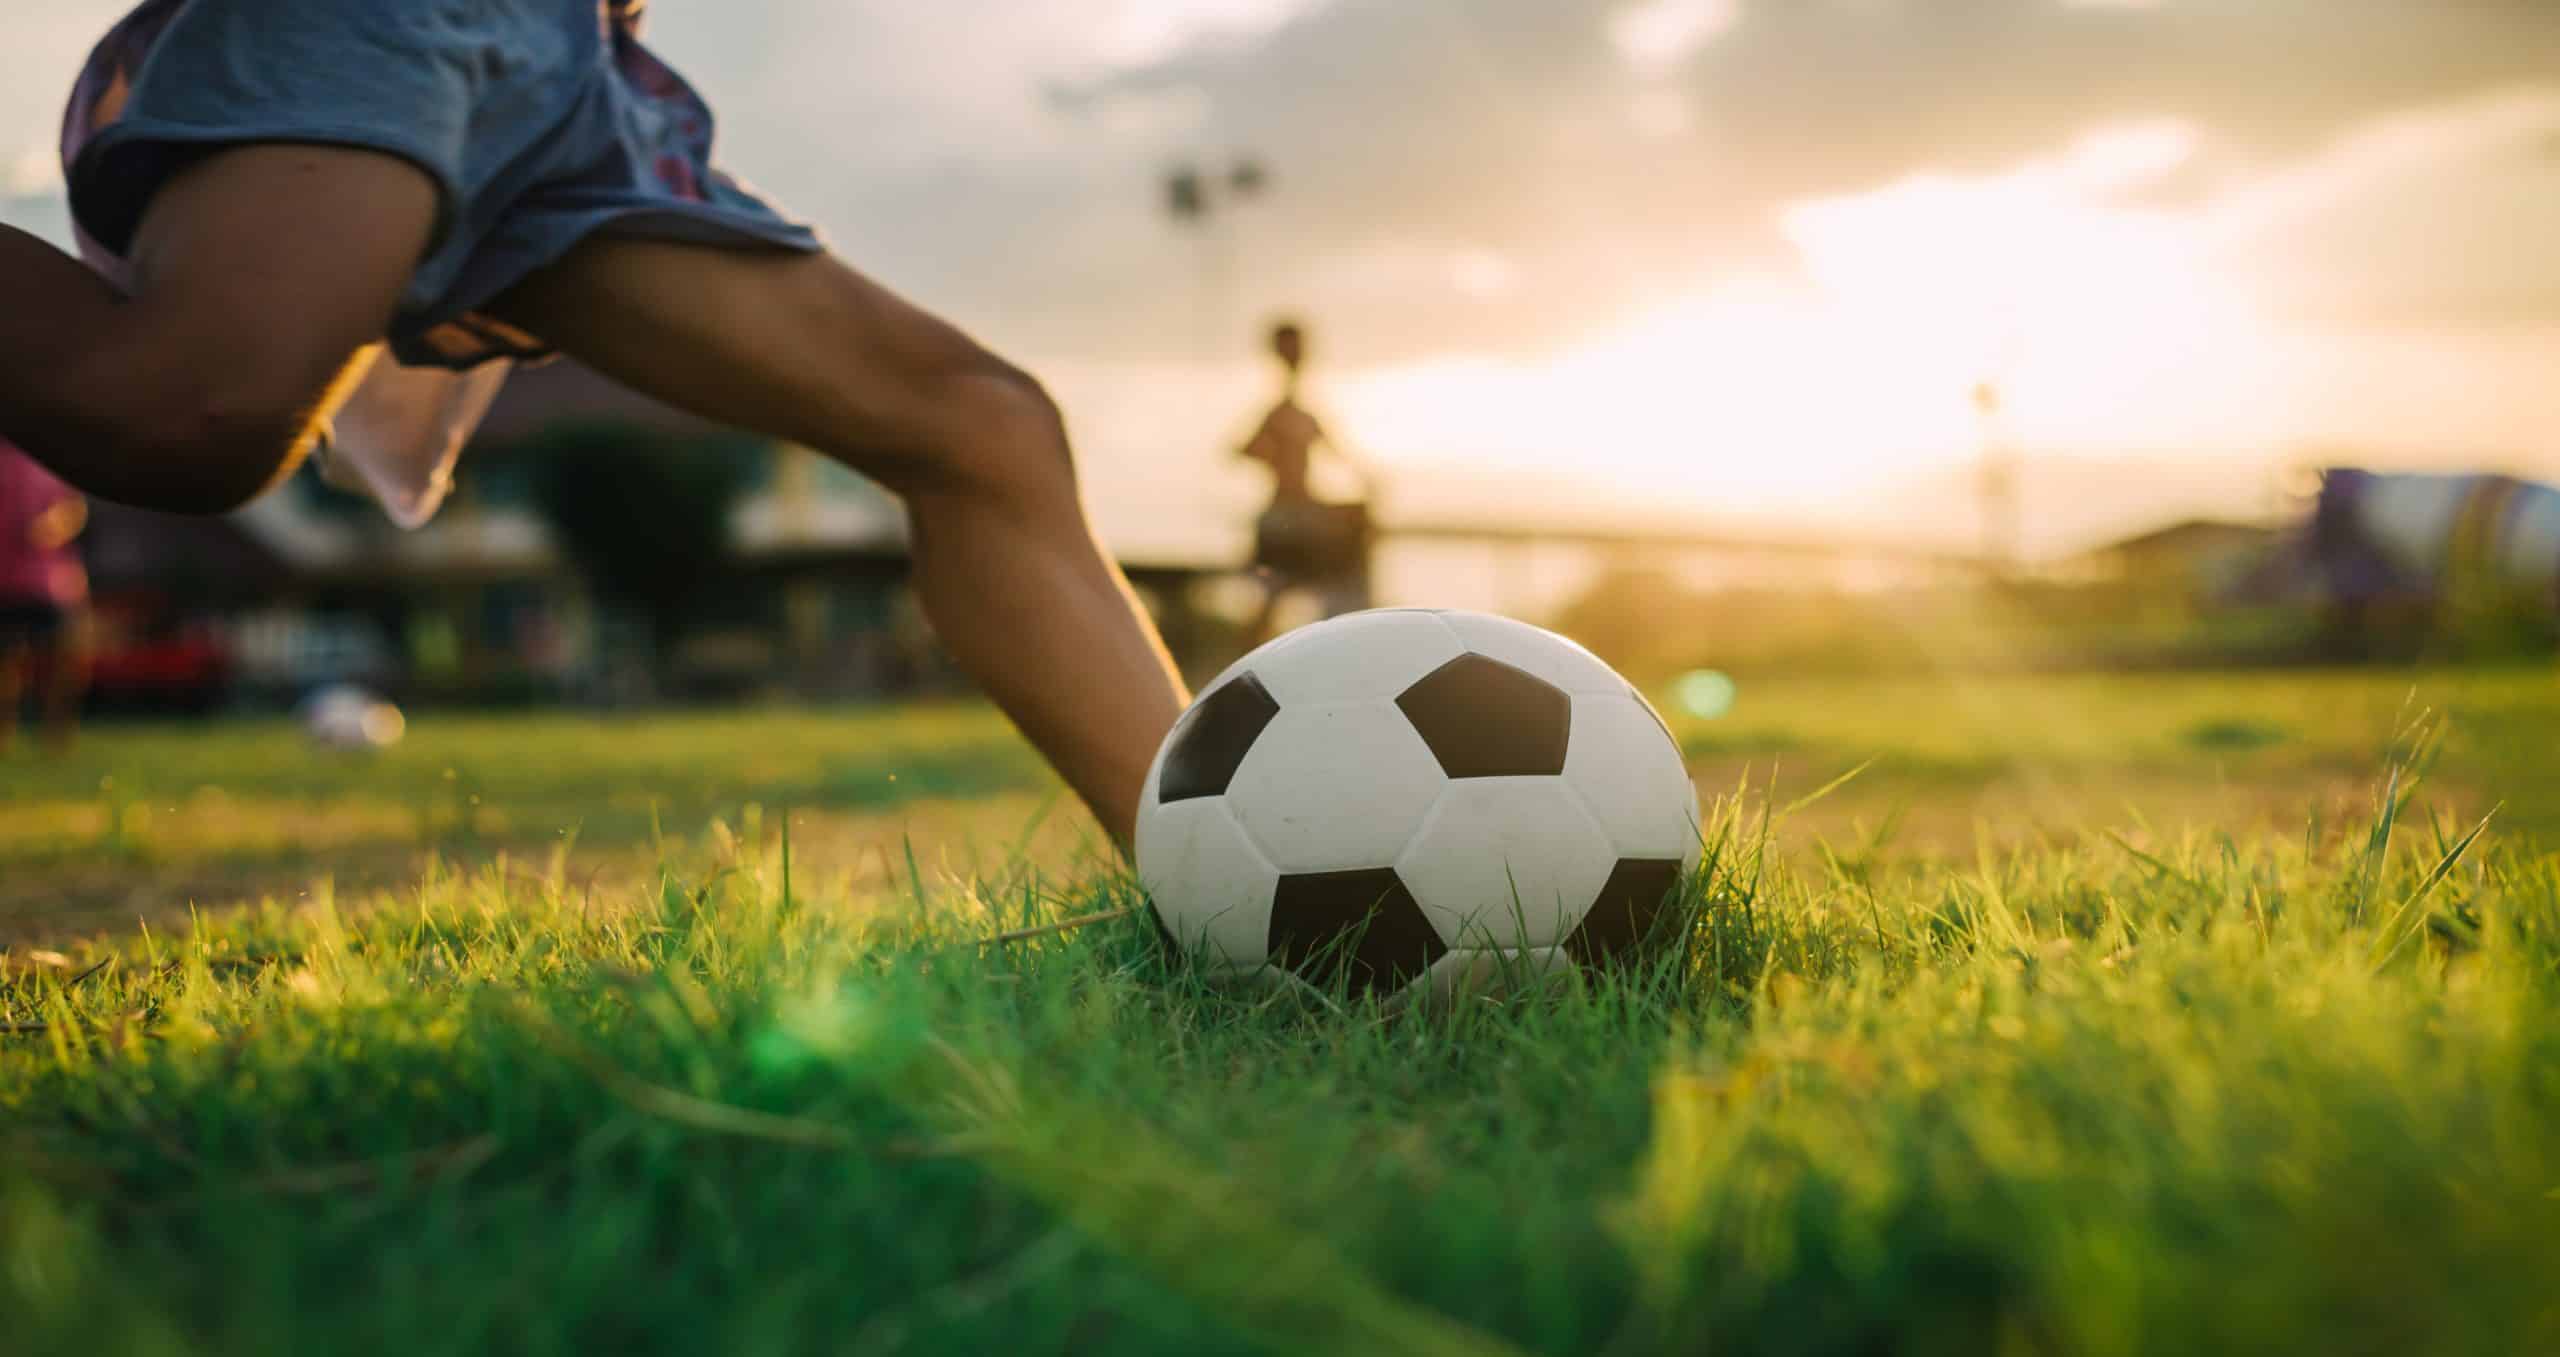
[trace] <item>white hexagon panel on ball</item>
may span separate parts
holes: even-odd
[[[1599,896],[1618,860],[1606,837],[1559,777],[1502,777],[1453,782],[1396,867],[1434,928],[1453,950],[1555,946],[1565,942]]]
[[[1465,651],[1437,613],[1418,610],[1382,610],[1349,615],[1294,632],[1250,659],[1247,666],[1283,709],[1390,700]]]
[[[1519,667],[1569,693],[1625,691],[1627,684],[1608,664],[1577,643],[1544,629],[1498,615],[1450,610],[1440,615],[1443,622],[1468,650]]]
[[[1383,701],[1309,708],[1283,707],[1247,753],[1225,794],[1237,820],[1275,866],[1287,874],[1391,867],[1447,781],[1429,749],[1396,706]]]
[[[1166,931],[1184,951],[1237,972],[1252,971],[1264,966],[1273,899],[1280,875],[1237,824],[1222,797],[1202,797],[1154,807],[1141,815],[1137,832],[1141,877]]]
[[[1656,714],[1633,691],[1574,695],[1572,735],[1564,775],[1622,858],[1679,860],[1685,869],[1695,867],[1700,851],[1697,795],[1679,748]]]
[[[1407,989],[1416,998],[1445,1001],[1475,998],[1510,998],[1530,993],[1573,976],[1577,962],[1564,947],[1537,947],[1524,949],[1451,951]]]

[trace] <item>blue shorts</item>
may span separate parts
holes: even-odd
[[[66,173],[76,225],[105,254],[124,255],[155,192],[196,157],[225,146],[269,141],[362,147],[399,156],[427,172],[440,192],[432,242],[403,295],[388,338],[402,362],[455,368],[542,352],[540,342],[474,312],[593,233],[604,231],[747,248],[820,249],[817,236],[711,165],[713,114],[692,88],[637,40],[640,0],[147,0],[102,40],[75,89],[63,136]]]

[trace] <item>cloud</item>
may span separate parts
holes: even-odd
[[[58,151],[51,145],[38,145],[29,147],[14,157],[0,161],[0,197],[35,197],[49,195],[59,190],[61,182]]]
[[[847,5],[744,64],[670,32],[665,47],[721,99],[735,158],[828,222],[853,257],[1033,361],[1057,386],[1112,484],[1098,499],[1245,504],[1253,487],[1220,481],[1222,432],[1259,390],[1250,339],[1263,312],[1298,310],[1318,327],[1325,391],[1353,437],[1386,456],[1535,466],[1584,441],[1658,447],[1656,465],[1698,469],[1646,478],[1802,509],[1872,471],[1959,456],[1973,434],[1954,352],[1984,337],[1851,314],[1809,326],[1790,298],[1859,271],[1861,295],[1903,296],[1997,269],[2050,282],[2048,308],[2115,308],[2151,338],[2129,350],[2102,325],[2039,346],[2019,401],[2114,411],[2089,448],[2258,450],[2357,433],[2398,448],[2526,446],[2560,408],[2485,398],[2555,352],[2543,333],[2457,341],[2326,333],[2383,320],[2456,334],[2504,315],[2560,319],[2521,251],[2470,249],[2471,282],[2437,258],[2514,207],[2511,158],[2529,150],[2534,118],[2503,108],[2560,72],[2560,12],[2534,3],[2414,7],[2380,0],[2076,7],[2049,0],[1631,6],[1594,0],[1332,0],[1111,38],[1054,21],[1066,7],[951,0],[952,11]],[[1275,191],[1211,239],[1179,232],[1158,211],[1160,172],[1173,160],[1242,152],[1270,162]],[[1960,219],[1929,205],[2017,204],[2012,222],[1937,278],[1898,224]],[[2192,298],[2198,276],[2245,279],[2263,334]],[[1846,336],[1890,382],[1851,389],[1812,382]],[[2382,229],[2393,206],[2449,219]],[[1658,37],[1635,40],[1627,14],[1650,11]]]
[[[1882,463],[1942,457],[1973,434],[1956,359],[1988,331],[1979,321],[1912,322],[2007,287],[2013,309],[2109,310],[2157,338],[2128,361],[2104,324],[2039,349],[2048,388],[2121,417],[2084,422],[2127,448],[2276,446],[2304,436],[2372,437],[2395,446],[2522,446],[2560,436],[2560,182],[2560,6],[2545,0],[941,0],[735,0],[656,5],[651,41],[714,99],[726,162],[822,227],[853,262],[1031,362],[1058,387],[1092,448],[1099,504],[1139,525],[1253,498],[1221,451],[1263,387],[1251,340],[1265,312],[1301,311],[1318,329],[1321,392],[1339,396],[1349,434],[1387,456],[1439,455],[1478,468],[1506,437],[1520,466],[1590,443],[1595,409],[1674,468],[1694,448],[1755,450],[1751,468],[1696,462],[1719,504],[1763,474],[1771,502],[1802,502]],[[0,211],[55,212],[49,171],[20,149],[48,147],[72,68],[126,0],[0,4],[0,194],[36,186]],[[1250,153],[1271,166],[1274,192],[1208,234],[1180,228],[1160,210],[1167,166]],[[1845,348],[1882,381],[1825,383]],[[2227,301],[2259,328],[2224,326]],[[2238,290],[2200,309],[2206,283]]]
[[[2128,201],[2188,211],[2329,158],[2366,123],[2552,80],[2560,67],[2560,8],[2538,0],[2414,6],[2402,0],[2249,0],[2143,5],[2030,0],[912,0],[742,0],[654,7],[652,41],[711,94],[723,117],[723,158],[828,232],[857,263],[1015,349],[1158,362],[1193,358],[1218,326],[1243,343],[1255,311],[1286,304],[1339,332],[1329,349],[1343,362],[1398,360],[1458,346],[1527,353],[1607,328],[1670,290],[1801,266],[1785,225],[1794,207],[1923,177],[1996,175],[2075,146],[2096,128],[2150,129],[2085,167]],[[61,0],[0,19],[0,145],[43,144],[71,69],[122,0]],[[1277,188],[1219,243],[1184,235],[1159,212],[1161,172],[1176,160],[1242,152],[1267,160]],[[2542,305],[2530,290],[2500,298],[2485,284],[2405,289],[2404,313]],[[2426,172],[2438,198],[2494,205],[2493,170],[2477,159]],[[2340,214],[2383,221],[2391,205],[2371,194],[2319,216],[2325,241],[2355,237]],[[2307,265],[2283,304],[2314,310],[2321,281]],[[2408,248],[2378,240],[2357,248],[2401,262]],[[1448,262],[1500,258],[1500,287],[1487,269]]]
[[[1079,31],[1094,35],[1093,57],[1112,66],[1134,66],[1165,59],[1197,43],[1232,44],[1251,40],[1315,8],[1322,0],[1110,0],[1089,7],[1080,6]]]
[[[1606,26],[1610,40],[1630,66],[1640,74],[1658,74],[1680,66],[1703,45],[1733,27],[1742,18],[1741,0],[1636,0],[1610,13]]]
[[[14,4],[0,11],[0,147],[51,146],[76,69],[100,36],[131,5],[129,0],[44,0],[36,4]]]
[[[1358,316],[1378,357],[1403,354],[1453,331],[1476,343],[1523,345],[1613,322],[1630,307],[1703,271],[1765,272],[1794,262],[1780,225],[1790,205],[1927,174],[1997,173],[2105,127],[2148,127],[2154,141],[2117,148],[2122,155],[2176,157],[2175,175],[2121,166],[2154,199],[2188,205],[2312,155],[2363,120],[2541,79],[2560,69],[2560,8],[2513,2],[2415,8],[2395,0],[2260,0],[2247,4],[2085,7],[2040,0],[1945,0],[1887,5],[1741,0],[1733,6],[1538,0],[1343,0],[1303,14],[1252,42],[1196,47],[1077,89],[1073,110],[1190,90],[1217,138],[1267,155],[1282,187],[1269,210],[1293,257],[1266,263],[1276,285],[1312,287],[1343,267],[1301,261],[1476,242],[1515,261],[1521,299],[1507,333],[1460,321],[1466,300],[1428,288],[1311,298],[1310,310]],[[1631,42],[1648,54],[1641,77],[1627,70]]]
[[[2234,275],[2247,279],[2268,308],[2301,324],[2343,328],[2443,328],[2560,323],[2560,168],[2560,85],[2503,91],[2373,119],[2291,165],[2241,186],[2205,205],[2205,228]]]

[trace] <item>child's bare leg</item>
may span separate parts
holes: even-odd
[[[172,511],[210,513],[235,508],[291,470],[326,414],[351,388],[361,355],[380,337],[431,232],[437,192],[427,175],[399,158],[367,151],[296,145],[252,145],[216,152],[172,179],[156,196],[130,251],[132,295],[125,297],[81,264],[31,236],[0,226],[0,431],[83,491],[111,500]]]
[[[726,250],[665,242],[594,238],[499,302],[509,319],[628,384],[696,413],[815,447],[887,486],[906,501],[913,529],[915,587],[942,640],[1055,765],[1118,840],[1128,843],[1146,769],[1185,696],[1158,637],[1085,519],[1062,419],[1038,383],[956,331],[828,257]]]

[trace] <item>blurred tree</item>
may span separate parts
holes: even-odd
[[[1644,684],[1705,661],[1715,648],[1702,628],[1709,608],[1700,594],[1663,571],[1613,564],[1549,620],[1551,624]]]
[[[729,549],[732,511],[765,471],[771,448],[759,440],[733,436],[678,435],[631,425],[582,423],[557,427],[517,444],[511,459],[524,478],[529,500],[548,525],[559,550],[577,568],[600,601],[647,619],[652,648],[662,670],[684,630],[687,613],[703,585],[718,574]]]

